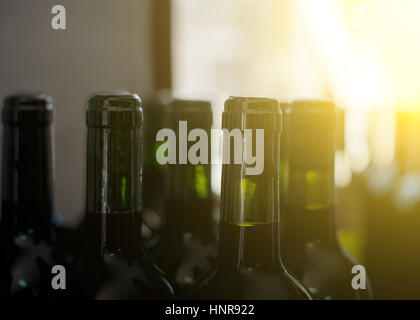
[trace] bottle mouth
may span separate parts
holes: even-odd
[[[240,97],[230,96],[225,103],[225,107],[224,111],[227,112],[250,113],[258,112],[259,113],[280,113],[280,104],[276,99],[259,97]]]
[[[190,107],[200,110],[197,108],[206,109],[211,109],[211,104],[209,101],[199,100],[192,100],[178,99],[174,99],[171,103],[172,106],[176,108],[190,108]]]
[[[89,109],[115,110],[116,111],[124,109],[136,109],[141,108],[142,104],[140,97],[136,94],[98,94],[89,99]]]
[[[194,113],[207,114],[211,114],[212,112],[211,103],[207,101],[199,100],[190,100],[174,99],[170,104],[170,112],[175,113],[187,113],[191,114]]]
[[[41,93],[29,94],[31,93],[26,93],[22,94],[18,94],[7,97],[4,101],[4,106],[2,114],[4,124],[48,124],[52,122],[53,102],[52,98],[45,94]]]
[[[235,97],[231,96],[226,100],[222,120],[222,127],[229,130],[236,129],[244,130],[249,129],[263,129],[265,133],[271,136],[274,135],[280,134],[282,129],[282,114],[279,103],[276,99],[255,97]]]
[[[213,117],[211,103],[207,101],[197,100],[188,100],[174,99],[169,105],[167,109],[168,115],[168,124],[172,127],[178,125],[178,121],[185,120],[189,122],[193,127],[208,127],[212,125]]]
[[[39,111],[52,111],[53,107],[52,106],[53,103],[52,98],[47,95],[42,93],[38,94],[31,94],[25,93],[27,94],[19,94],[10,96],[6,98],[4,103],[5,109],[9,109],[27,111],[25,110],[32,111],[32,110]]]
[[[91,99],[90,98],[87,112],[86,123],[88,127],[124,129],[137,128],[142,127],[143,123],[143,116],[142,103],[140,97],[136,94],[111,94],[113,95],[105,94],[94,95]]]
[[[296,100],[289,104],[286,109],[288,113],[298,113],[313,114],[317,113],[328,114],[335,114],[336,108],[333,102],[329,100],[321,100],[323,99],[315,100],[311,100]]]
[[[298,100],[294,101],[286,107],[286,111],[285,114],[287,118],[287,122],[291,127],[314,128],[320,129],[321,131],[326,130],[335,129],[337,120],[337,109],[332,101],[328,100],[323,100]]]

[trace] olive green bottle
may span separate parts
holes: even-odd
[[[335,209],[334,205],[335,189],[334,174],[335,170],[336,132],[336,108],[332,102],[317,100],[294,101],[286,110],[285,121],[288,127],[287,138],[287,148],[286,197],[286,209],[284,213],[284,261],[287,268],[291,272],[306,285],[315,299],[363,299],[369,297],[369,284],[366,279],[366,289],[355,290],[352,286],[352,278],[357,275],[352,273],[352,268],[358,264],[341,246],[338,241],[335,223]]]
[[[142,189],[142,134],[143,116],[140,98],[136,95],[96,95],[90,99],[86,122],[88,129],[87,158],[87,182],[86,249],[68,282],[67,295],[73,298],[102,299],[166,299],[172,297],[172,288],[158,268],[150,261],[144,248],[141,235]]]
[[[52,265],[60,264],[56,250],[56,239],[52,219],[54,215],[53,190],[53,117],[54,109],[52,99],[44,94],[21,94],[7,97],[4,102],[4,107],[2,111],[2,119],[4,127],[3,144],[2,201],[2,209],[0,227],[0,295],[25,298],[46,298],[48,293]]]
[[[228,161],[224,152],[224,163],[222,169],[221,212],[219,254],[217,265],[195,283],[189,292],[188,297],[194,299],[267,299],[271,300],[310,299],[310,295],[304,286],[287,271],[282,262],[280,250],[280,137],[282,122],[280,107],[277,100],[262,98],[243,98],[231,97],[226,101],[223,116],[223,128],[229,130],[224,132],[224,151],[231,154]],[[245,155],[252,144],[252,154],[263,159],[263,170],[247,170],[256,168],[258,161],[253,165]],[[227,134],[239,131],[239,139]],[[264,129],[262,137],[258,135],[257,129]],[[246,146],[241,152],[237,150],[239,146]],[[245,131],[252,132],[252,137],[246,135]],[[239,154],[241,159],[234,159]]]

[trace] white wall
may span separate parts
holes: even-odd
[[[54,99],[56,108],[55,121],[56,172],[55,189],[56,209],[60,212],[71,222],[77,222],[84,213],[85,163],[85,142],[86,138],[85,121],[86,102],[89,96],[95,92],[123,89],[146,95],[152,91],[151,12],[151,0],[62,0],[58,1],[44,0],[0,0],[0,99],[11,93],[24,90],[35,90],[47,92]],[[56,31],[51,28],[51,8],[57,4],[65,5],[67,13],[67,31]]]

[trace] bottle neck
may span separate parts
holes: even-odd
[[[220,227],[219,261],[221,268],[236,269],[246,268],[244,269],[265,267],[282,266],[280,255],[280,226],[279,222],[247,224],[231,223],[225,221],[221,221]]]
[[[88,130],[87,173],[87,217],[89,242],[101,253],[106,250],[124,252],[131,254],[142,248],[141,229],[142,191],[141,146],[141,127],[117,128],[107,128],[90,126]]]
[[[173,106],[169,112],[168,127],[178,133],[180,142],[175,145],[169,145],[170,148],[174,148],[177,152],[179,160],[184,156],[201,155],[193,164],[190,159],[184,159],[186,163],[169,164],[167,168],[167,192],[166,207],[168,226],[169,231],[173,234],[177,234],[180,238],[186,232],[192,233],[199,236],[204,240],[210,240],[214,239],[212,227],[212,218],[213,200],[211,186],[211,151],[209,147],[211,144],[211,125],[212,121],[210,109],[205,112],[192,112],[184,110],[182,113]],[[199,129],[206,133],[208,142],[202,146],[203,136],[197,137],[193,141],[189,136],[187,142],[187,133]],[[207,148],[207,156],[203,156],[204,150],[202,148]]]
[[[244,165],[228,164],[223,165],[222,172],[221,217],[219,252],[219,261],[222,266],[240,268],[244,267],[249,268],[267,266],[282,265],[280,255],[280,236],[279,223],[280,215],[280,167],[279,163],[280,149],[280,136],[266,133],[264,139],[264,172],[259,175],[245,175]]]
[[[43,240],[50,241],[52,236],[51,219],[53,212],[53,194],[52,189],[53,179],[52,134],[50,124],[19,125],[6,123],[4,127],[3,150],[2,204],[2,223],[4,227],[13,230],[13,236],[20,234],[29,234],[39,241]]]
[[[194,165],[188,164],[186,165],[175,165],[168,168],[170,181],[169,188],[169,196],[166,203],[167,211],[168,227],[172,232],[176,232],[180,236],[186,232],[192,232],[198,234],[204,238],[212,237],[212,201],[210,179],[210,165],[204,165],[200,164]]]
[[[286,208],[284,216],[286,237],[310,241],[320,240],[329,242],[335,241],[336,237],[334,208],[335,186],[334,178],[335,166],[335,141],[333,131],[322,134],[312,133],[308,130],[301,130],[296,133],[290,135],[289,146],[288,159],[286,167],[286,181],[285,185],[286,189]]]

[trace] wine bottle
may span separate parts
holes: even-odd
[[[211,167],[210,162],[193,164],[187,161],[187,164],[169,164],[166,169],[166,177],[167,189],[165,210],[167,223],[161,242],[156,251],[156,257],[163,270],[167,273],[181,295],[185,294],[185,289],[189,286],[202,274],[210,269],[215,264],[217,253],[217,246],[213,228],[212,210],[213,202],[211,187]],[[212,112],[210,103],[205,101],[174,100],[167,108],[166,121],[167,127],[182,135],[180,122],[185,121],[186,129],[190,132],[194,129],[203,129],[209,138],[208,142],[210,146],[210,133],[212,122]],[[181,146],[178,151],[180,156],[187,156],[187,150],[181,150]],[[191,147],[196,142],[188,141],[187,148]],[[208,160],[212,156],[209,151]]]
[[[278,101],[272,99],[256,98],[239,98],[231,97],[226,101],[223,116],[223,128],[232,133],[236,129],[240,130],[242,137],[232,139],[225,131],[224,142],[224,150],[231,154],[228,162],[224,153],[224,163],[222,168],[221,211],[219,253],[217,265],[194,284],[188,293],[188,297],[194,299],[267,299],[272,300],[307,299],[311,298],[305,287],[287,271],[282,262],[280,251],[280,138],[282,123],[280,107]],[[264,164],[263,173],[255,174],[246,170],[253,166],[246,164],[244,155],[251,150],[242,150],[242,161],[234,160],[239,151],[233,151],[243,145],[247,149],[251,146],[249,138],[245,138],[244,130],[251,130],[256,137],[252,139],[252,149],[257,158],[263,156]],[[258,140],[257,129],[264,129],[263,139]],[[262,154],[258,154],[257,145],[265,147]]]
[[[5,99],[2,115],[4,128],[3,143],[2,205],[0,229],[0,290],[2,295],[29,298],[47,298],[51,279],[51,268],[56,263],[53,244],[55,238],[51,222],[54,207],[53,200],[53,157],[52,136],[53,106],[51,98],[43,94],[26,94],[10,96]]]
[[[90,99],[86,122],[88,129],[87,158],[87,190],[86,236],[86,248],[73,272],[70,276],[67,290],[57,298],[109,299],[168,299],[174,297],[172,288],[162,273],[150,260],[144,248],[141,235],[142,189],[142,134],[143,116],[140,98],[136,95],[96,95]]]
[[[352,288],[352,268],[359,263],[341,247],[338,241],[335,223],[334,198],[334,172],[335,168],[334,164],[336,145],[335,135],[336,121],[336,109],[333,103],[328,101],[317,101],[304,100],[293,102],[286,110],[286,122],[288,127],[287,138],[287,153],[286,192],[286,208],[284,216],[284,260],[287,268],[306,285],[315,299],[361,299],[369,297],[369,290],[357,289]]]

